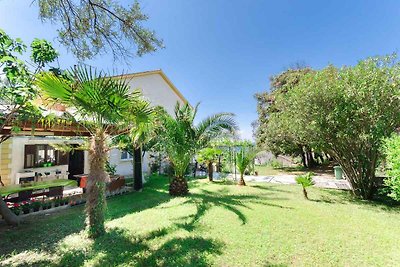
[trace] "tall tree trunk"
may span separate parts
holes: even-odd
[[[302,162],[304,168],[307,168],[307,163],[306,159],[305,152],[302,152],[300,153]]]
[[[212,162],[208,162],[208,175],[209,181],[211,181],[212,183],[213,179],[213,164]]]
[[[142,171],[142,154],[140,146],[139,148],[134,149],[134,190],[138,191],[142,190],[143,186]]]
[[[242,186],[246,186],[246,184],[244,178],[244,174],[242,173],[240,173],[240,179],[238,185]]]
[[[7,206],[6,202],[0,196],[0,213],[8,225],[11,225],[15,226],[19,225],[21,221],[20,217],[19,217],[12,212]]]
[[[188,185],[186,179],[183,177],[174,177],[170,184],[169,188],[169,192],[171,196],[183,196],[187,195],[189,191],[188,189]]]
[[[105,170],[105,165],[107,158],[107,154],[106,137],[104,131],[98,129],[95,136],[92,137],[91,146],[89,152],[90,170],[87,185],[87,191],[86,189],[87,199],[86,208],[88,233],[90,237],[95,238],[101,236],[105,231],[104,225],[105,197],[105,187],[108,176]]]

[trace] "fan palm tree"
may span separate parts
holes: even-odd
[[[213,139],[220,136],[225,133],[233,133],[237,127],[232,113],[219,113],[208,117],[195,125],[194,121],[197,113],[198,105],[193,108],[188,104],[181,105],[177,103],[174,110],[175,116],[165,115],[163,119],[163,124],[159,132],[160,140],[160,144],[166,153],[173,166],[175,175],[170,184],[169,191],[172,196],[182,196],[188,194],[188,185],[184,175],[191,161],[199,150],[208,146]]]
[[[73,117],[87,129],[91,135],[91,142],[89,150],[89,161],[90,167],[87,186],[87,200],[86,209],[88,233],[90,237],[96,238],[104,233],[105,188],[105,184],[109,177],[105,170],[105,164],[107,160],[107,153],[109,149],[107,142],[109,135],[116,133],[119,125],[126,124],[125,119],[128,113],[134,111],[138,114],[145,110],[138,108],[134,104],[141,101],[141,94],[137,91],[131,92],[130,87],[126,81],[105,76],[101,71],[100,73],[90,68],[85,68],[79,67],[66,73],[67,78],[58,76],[52,73],[45,73],[38,77],[37,84],[42,91],[47,100],[62,104],[71,108]]]
[[[130,131],[124,134],[116,136],[113,143],[117,145],[120,149],[125,151],[133,156],[133,166],[134,188],[137,192],[143,188],[142,173],[142,163],[143,151],[146,151],[150,149],[154,143],[156,135],[155,130],[159,122],[158,117],[158,113],[159,107],[150,107],[148,102],[139,100],[132,114],[126,119],[130,129]]]
[[[256,152],[253,148],[243,147],[242,147],[238,153],[236,157],[236,162],[240,175],[240,179],[238,184],[241,185],[245,186],[246,184],[244,180],[244,174],[245,172],[250,166],[253,162],[255,158],[257,153]]]

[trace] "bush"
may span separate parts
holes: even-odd
[[[400,135],[393,135],[392,137],[386,140],[384,148],[384,152],[386,157],[386,171],[387,177],[384,182],[388,188],[389,192],[388,196],[400,202]]]
[[[110,164],[109,160],[108,162],[107,160],[106,163],[105,167],[106,171],[110,176],[114,176],[116,173],[116,169],[117,165],[115,164]]]
[[[270,166],[274,169],[278,169],[283,167],[283,165],[280,161],[276,160],[271,160],[269,163]]]
[[[40,208],[42,204],[40,204],[42,203],[36,200],[32,200],[31,206],[34,212],[40,211],[39,210]]]

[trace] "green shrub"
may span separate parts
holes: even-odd
[[[31,207],[33,210],[34,211],[36,212],[39,211],[40,207],[42,206],[41,202],[40,202],[36,200],[32,200]]]
[[[106,163],[105,167],[106,171],[110,176],[114,176],[116,173],[116,166],[118,165],[114,164],[110,164],[109,160],[108,162],[107,160]]]
[[[297,183],[297,184],[301,185],[303,189],[303,193],[305,198],[308,199],[308,194],[306,190],[306,188],[311,186],[314,185],[313,179],[312,178],[314,174],[311,172],[305,173],[307,174],[297,176],[295,179]]]
[[[400,201],[400,135],[393,135],[392,137],[386,140],[384,148],[384,152],[386,157],[386,173],[388,177],[385,179],[384,184],[388,187],[389,191],[389,196],[395,200]]]
[[[278,169],[283,167],[283,165],[280,161],[276,160],[271,160],[269,163],[270,166],[274,169]]]

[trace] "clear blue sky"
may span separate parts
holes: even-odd
[[[154,1],[141,0],[143,11],[151,17],[146,25],[155,30],[164,41],[166,48],[156,53],[132,60],[130,67],[114,64],[111,58],[106,56],[89,63],[109,71],[134,72],[161,68],[191,103],[201,102],[199,115],[202,117],[215,112],[227,111],[236,113],[244,138],[251,137],[251,122],[257,118],[256,103],[253,97],[254,93],[269,89],[269,77],[282,71],[289,66],[300,61],[314,68],[321,68],[330,63],[338,66],[355,64],[358,60],[369,56],[380,55],[396,52],[400,45],[400,1],[368,1],[364,0],[322,1],[273,1],[183,0]],[[27,44],[35,37],[56,41],[56,27],[49,24],[42,24],[38,17],[38,8],[34,5],[30,7],[31,0],[0,0],[0,27],[14,37],[21,37]],[[57,43],[56,46],[61,53],[60,62],[61,67],[69,67],[77,61]]]

